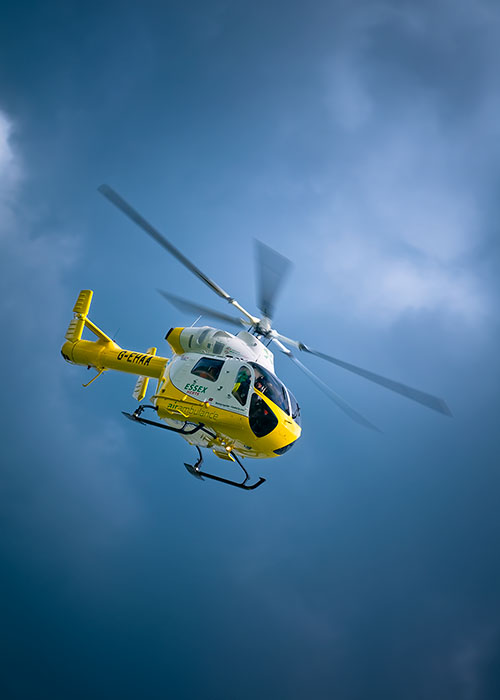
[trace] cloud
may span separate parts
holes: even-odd
[[[494,659],[498,646],[498,632],[491,625],[487,628],[480,629],[467,637],[456,642],[450,657],[449,667],[458,684],[460,691],[460,697],[464,700],[479,700],[484,696],[484,689],[486,677],[485,671]]]
[[[0,237],[13,226],[13,215],[12,207],[19,182],[21,178],[21,164],[19,159],[15,154],[11,143],[13,127],[11,121],[0,110]]]
[[[373,104],[361,80],[361,75],[357,62],[352,54],[338,54],[328,65],[328,81],[325,97],[328,107],[341,129],[351,132],[358,131],[369,119],[373,110]]]
[[[455,17],[454,8],[445,2],[438,5],[438,25],[447,24],[446,38],[435,29],[436,14],[426,5],[401,10],[388,3],[359,11],[351,16],[345,35],[323,66],[323,100],[331,141],[325,138],[323,172],[304,185],[319,204],[306,223],[309,235],[298,258],[304,260],[312,240],[320,254],[320,270],[329,280],[331,293],[322,297],[324,306],[341,305],[370,323],[392,323],[408,313],[429,312],[450,316],[466,326],[480,324],[491,312],[491,291],[484,280],[480,251],[496,213],[492,208],[494,176],[499,158],[497,109],[500,101],[491,36],[485,32],[489,23],[500,19],[485,2],[479,15],[475,4],[464,2]],[[457,78],[457,65],[466,39],[471,60]],[[317,263],[308,275],[318,277]]]
[[[11,144],[12,128],[12,124],[9,120],[6,115],[0,112],[0,177],[3,186],[11,180],[15,180],[19,170],[19,164],[16,158]]]
[[[489,302],[472,259],[481,237],[482,222],[477,194],[447,170],[454,167],[457,157],[455,146],[438,127],[432,115],[419,114],[416,118],[405,117],[404,127],[393,124],[391,129],[379,128],[373,134],[375,143],[359,156],[344,179],[331,188],[332,203],[326,205],[316,226],[324,247],[323,268],[333,286],[333,296],[348,302],[357,314],[390,323],[409,311],[435,311],[460,317],[468,323],[478,322],[488,313]]]
[[[377,322],[392,322],[408,312],[438,310],[443,313],[456,315],[469,322],[475,322],[483,317],[486,304],[483,291],[475,277],[466,271],[458,270],[425,257],[416,259],[410,255],[395,254],[379,243],[368,240],[358,231],[346,231],[327,247],[328,260],[324,263],[324,272],[331,283],[332,297],[340,299],[359,315]]]
[[[112,536],[116,529],[125,528],[140,515],[140,506],[124,475],[124,469],[128,460],[126,436],[116,420],[93,420],[83,417],[71,399],[66,366],[59,354],[76,290],[67,284],[80,259],[82,242],[73,229],[64,225],[44,227],[46,212],[32,202],[26,203],[23,191],[25,167],[12,141],[15,126],[0,110],[0,210],[9,214],[1,217],[0,254],[0,320],[5,341],[0,350],[0,361],[3,368],[2,385],[9,402],[9,411],[1,424],[5,458],[17,467],[2,469],[2,509],[13,529],[26,529],[35,544],[43,528],[51,529],[51,537],[66,548],[67,533],[54,524],[53,511],[69,524],[76,518],[71,504],[84,502],[87,514],[92,513],[92,522],[79,523],[71,532],[81,538],[80,546],[90,542],[101,543],[107,527]],[[71,557],[76,550],[73,541],[67,550]],[[44,478],[33,479],[33,470]]]
[[[50,232],[44,232],[44,217],[47,213],[33,204],[27,205],[23,197],[23,185],[26,174],[20,153],[13,145],[14,123],[0,110],[0,206],[6,215],[0,219],[0,243],[2,254],[0,285],[1,294],[0,313],[4,326],[9,329],[9,336],[23,342],[38,341],[38,352],[33,361],[45,365],[44,375],[50,374],[53,364],[45,354],[52,351],[42,342],[62,331],[60,325],[67,316],[67,294],[65,279],[74,266],[79,256],[80,241],[78,236],[69,231],[51,227]]]

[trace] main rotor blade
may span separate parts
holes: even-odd
[[[274,302],[285,278],[291,266],[291,262],[286,258],[271,248],[259,241],[255,239],[255,246],[257,277],[258,305],[264,316],[271,319],[274,313]]]
[[[358,424],[381,433],[380,429],[373,424],[349,405],[343,398],[334,391],[322,380],[294,356],[292,352],[282,344],[279,340],[273,339],[283,353],[289,357],[292,361],[297,366],[344,412],[353,420]]]
[[[197,304],[176,296],[163,290],[159,290],[157,291],[175,307],[184,312],[192,312],[216,319],[232,325],[247,327],[249,324],[242,319],[228,315],[213,309]]]
[[[343,361],[331,356],[311,349],[302,343],[277,334],[276,337],[283,342],[299,349],[299,350],[321,358],[351,372],[382,386],[407,398],[423,405],[431,409],[451,417],[452,413],[446,403],[443,399],[372,372],[352,364]]]
[[[216,283],[207,276],[187,258],[128,203],[114,190],[109,185],[103,184],[99,186],[98,191],[126,215],[170,253],[189,270],[215,292],[219,296],[233,305],[253,323],[258,321]]]

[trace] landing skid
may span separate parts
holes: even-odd
[[[246,490],[253,490],[266,481],[263,477],[259,477],[259,479],[254,485],[246,485],[246,483],[250,478],[248,473],[239,459],[234,453],[230,455],[232,460],[238,464],[245,474],[245,478],[242,482],[238,482],[221,477],[216,475],[210,474],[200,470],[200,467],[203,461],[201,450],[196,444],[195,446],[199,455],[198,459],[194,465],[183,463],[188,472],[198,479],[203,480],[203,478],[207,478],[239,488]]]
[[[203,460],[201,450],[196,444],[195,447],[198,452],[198,459],[194,465],[183,463],[189,473],[200,480],[209,479],[230,485],[245,490],[254,490],[266,481],[261,476],[256,483],[251,485],[245,484],[250,478],[248,473],[239,458],[233,452],[229,455],[233,462],[239,465],[245,475],[244,479],[241,483],[199,470]],[[215,437],[213,433],[209,430],[201,423],[194,425],[190,424],[186,421],[181,428],[175,428],[162,423],[144,418],[141,415],[146,408],[150,409],[157,410],[155,406],[151,405],[140,405],[132,414],[122,411],[123,415],[133,421],[145,425],[149,425],[160,428],[183,435],[192,435],[200,431],[204,432]]]

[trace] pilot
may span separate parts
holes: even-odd
[[[262,393],[265,393],[266,386],[264,382],[264,378],[262,374],[261,374],[256,371],[256,375],[254,385],[254,387]]]

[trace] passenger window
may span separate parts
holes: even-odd
[[[219,377],[224,361],[216,359],[204,357],[198,361],[192,370],[191,373],[203,379],[211,381],[216,381]]]
[[[245,366],[241,366],[238,372],[234,386],[232,390],[232,394],[242,406],[246,404],[250,386],[251,382],[251,374],[249,369]]]

